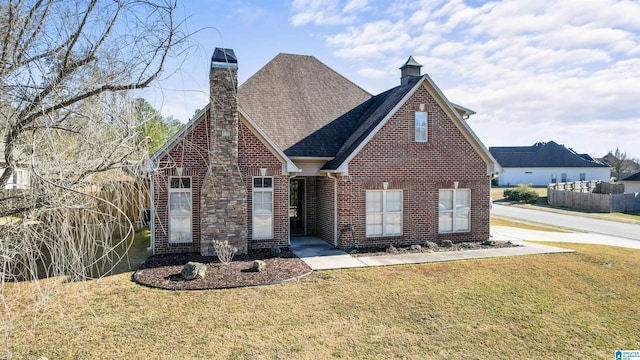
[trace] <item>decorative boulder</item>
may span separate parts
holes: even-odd
[[[421,251],[422,249],[421,245],[411,245],[410,248],[411,250],[416,251]]]
[[[201,263],[195,262],[189,262],[182,268],[181,274],[185,280],[189,281],[196,279],[204,279],[206,272],[206,265]]]
[[[277,246],[273,246],[271,249],[271,256],[275,258],[279,258],[282,252],[281,248]]]
[[[433,249],[437,247],[437,244],[435,243],[436,242],[426,241],[424,245],[425,247],[429,249]]]
[[[452,247],[453,245],[452,241],[450,240],[445,240],[439,243],[441,244],[438,244],[442,247]]]
[[[255,260],[250,268],[251,272],[261,272],[265,270],[266,270],[266,264],[264,261],[260,260]]]
[[[484,240],[486,241],[482,242],[482,245],[487,246],[494,246],[496,245],[496,241],[494,240]]]

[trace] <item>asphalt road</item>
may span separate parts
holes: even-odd
[[[557,226],[570,229],[611,236],[633,240],[640,241],[640,225],[617,222],[570,215],[560,214],[551,212],[521,208],[519,207],[501,205],[494,203],[491,210],[492,215],[507,218]]]

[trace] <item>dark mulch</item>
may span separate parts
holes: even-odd
[[[148,258],[140,268],[132,276],[133,280],[140,284],[152,287],[174,290],[193,290],[230,288],[280,283],[300,278],[312,272],[310,267],[289,250],[283,249],[280,257],[272,258],[269,250],[263,251],[253,251],[246,255],[235,256],[232,262],[227,265],[220,263],[216,257],[205,257],[195,253],[183,254],[155,255]],[[207,268],[205,279],[198,279],[186,281],[180,274],[183,267],[189,260],[206,264]],[[266,264],[266,270],[259,272],[249,272],[254,260],[263,260]]]
[[[443,246],[443,244],[432,244],[432,247],[422,245],[418,247],[387,247],[359,248],[351,251],[351,255],[355,257],[375,256],[399,254],[420,253],[445,252],[450,251],[458,251],[484,249],[517,247],[520,246],[509,241],[494,241],[492,246],[478,242],[470,242],[456,243],[449,246]]]

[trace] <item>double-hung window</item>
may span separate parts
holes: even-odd
[[[370,190],[366,192],[366,237],[394,236],[402,235],[403,231],[403,225],[402,221],[403,215],[403,190]]]
[[[169,184],[169,240],[170,243],[187,243],[192,241],[192,200],[191,177],[169,177]]]
[[[253,180],[252,215],[252,239],[273,239],[273,225],[274,221],[273,216],[273,177],[254,177]]]
[[[427,129],[427,112],[417,111],[415,113],[415,142],[427,142],[427,138],[428,134]]]
[[[439,233],[470,232],[470,213],[471,193],[470,189],[441,189],[439,192]]]

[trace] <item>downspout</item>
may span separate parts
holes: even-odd
[[[150,246],[147,251],[151,250],[154,252],[151,254],[155,255],[155,223],[155,212],[154,193],[155,195],[154,186],[154,177],[155,176],[151,175],[150,188],[150,220],[149,218],[150,224],[150,231],[151,235],[150,240]]]
[[[338,210],[337,183],[337,178],[330,173],[327,172],[327,177],[333,180],[334,184],[334,247],[338,247]]]

